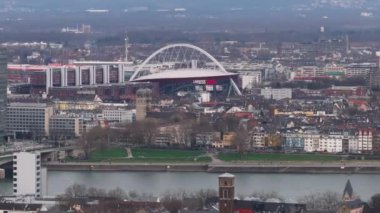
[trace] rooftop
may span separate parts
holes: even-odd
[[[234,178],[235,176],[229,173],[225,173],[221,175],[220,174],[219,178]]]
[[[197,78],[218,77],[230,77],[238,75],[238,74],[233,73],[229,72],[225,72],[209,69],[180,69],[176,70],[169,70],[144,76],[139,77],[133,81],[147,81],[151,80],[168,79],[175,79]]]

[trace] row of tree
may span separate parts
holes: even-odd
[[[126,193],[123,189],[118,188],[107,191],[102,189],[92,187],[88,188],[82,185],[75,184],[68,187],[63,195],[59,196],[63,201],[65,205],[74,205],[78,198],[87,198],[85,197],[104,199],[129,200],[136,201],[153,200],[154,196],[150,194],[143,194],[133,191]],[[167,192],[160,196],[160,200],[164,207],[171,212],[175,213],[184,208],[191,210],[199,210],[205,208],[207,204],[207,200],[212,199],[218,196],[217,191],[208,189],[206,190],[200,190],[196,192],[190,193],[184,191],[174,192]],[[335,213],[342,203],[340,196],[334,192],[329,191],[321,193],[314,193],[304,196],[297,201],[306,204],[308,212],[329,213]],[[276,200],[279,202],[285,202],[285,199],[276,192],[256,192],[245,198],[254,199],[264,201],[271,201]],[[365,207],[363,213],[376,213],[380,212],[380,194],[373,195]]]
[[[96,127],[85,133],[83,135],[80,139],[80,143],[85,152],[87,158],[90,151],[105,149],[113,144],[124,145],[152,146],[154,141],[155,136],[159,134],[163,131],[169,132],[174,138],[177,145],[189,147],[195,144],[195,137],[197,133],[210,132],[216,131],[219,132],[228,132],[232,131],[237,133],[234,142],[235,146],[240,150],[244,150],[248,135],[247,130],[239,124],[239,119],[232,116],[226,116],[228,117],[210,118],[203,118],[197,121],[195,120],[183,120],[177,119],[171,122],[155,119],[149,119],[128,124],[122,124],[114,128],[108,128]]]

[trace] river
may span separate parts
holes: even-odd
[[[64,171],[49,171],[47,177],[47,195],[52,196],[64,193],[65,188],[74,183],[82,184],[88,187],[95,187],[108,190],[119,187],[126,191],[134,191],[151,194],[158,196],[166,192],[177,192],[183,190],[190,192],[197,191],[201,189],[217,189],[217,178],[219,174],[200,172],[191,173],[185,172],[104,172],[76,171],[72,172]],[[248,195],[254,192],[276,192],[288,201],[295,201],[299,198],[305,195],[316,192],[324,192],[329,190],[340,194],[343,190],[347,179],[351,180],[355,193],[359,195],[362,199],[367,200],[373,195],[380,192],[380,174],[354,174],[350,175],[338,174],[251,174],[241,173],[236,175],[235,183],[237,195]],[[9,181],[0,181],[0,194],[5,194],[10,195],[12,192],[12,183]]]

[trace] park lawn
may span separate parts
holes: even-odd
[[[187,158],[133,158],[129,159],[125,158],[121,158],[113,159],[112,162],[129,163],[191,163],[195,162],[194,163],[200,162],[198,163],[205,163],[210,162],[212,161],[211,157],[205,156],[199,156],[201,157]]]
[[[204,156],[205,153],[201,151],[193,150],[179,150],[157,149],[149,149],[135,148],[137,149],[132,149],[133,158],[131,159],[127,159],[127,161],[144,162],[210,162],[211,158],[207,156]]]
[[[149,163],[179,162],[210,162],[211,158],[207,156],[204,156],[205,153],[201,151],[187,150],[179,150],[157,149],[135,148],[132,151],[133,158],[127,158],[127,151],[123,148],[109,148],[111,149],[97,151],[93,152],[90,157],[88,161],[95,162],[145,162]]]
[[[195,150],[176,150],[156,149],[147,149],[135,148],[137,149],[132,149],[132,153],[134,158],[169,158],[167,159],[174,158],[193,158],[205,154],[204,152]]]
[[[254,153],[244,154],[234,153],[231,153],[227,154],[219,154],[218,157],[221,160],[230,162],[233,161],[336,161],[341,160],[339,156],[324,155],[318,154],[296,154],[274,153]]]
[[[89,156],[89,161],[97,162],[101,161],[105,161],[110,160],[116,158],[120,158],[127,157],[127,153],[125,149],[121,148],[108,148],[110,149],[103,150],[99,150],[91,153],[90,158]]]

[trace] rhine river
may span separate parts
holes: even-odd
[[[142,193],[152,194],[158,196],[168,192],[178,192],[184,190],[190,192],[197,191],[203,189],[217,189],[217,178],[219,174],[212,173],[198,172],[189,173],[187,172],[126,172],[76,171],[72,172],[68,171],[49,171],[47,177],[47,188],[43,187],[48,196],[52,196],[62,194],[68,186],[75,183],[82,184],[88,187],[95,187],[108,190],[119,187],[127,192],[132,191],[136,191]],[[295,201],[305,195],[312,193],[330,191],[342,194],[347,179],[350,179],[355,193],[359,195],[362,199],[367,200],[373,195],[380,192],[380,174],[354,174],[350,175],[340,174],[253,174],[241,173],[236,175],[235,183],[237,195],[249,195],[254,192],[276,192],[288,201]],[[12,185],[11,181],[0,181],[0,195],[10,195],[12,192]]]

